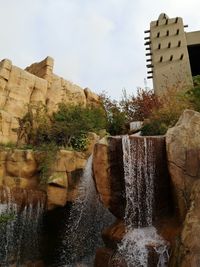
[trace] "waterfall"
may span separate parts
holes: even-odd
[[[72,205],[70,216],[66,225],[66,229],[63,241],[61,254],[60,257],[61,259],[60,266],[64,266],[71,267],[79,266],[83,267],[89,266],[93,266],[93,264],[96,248],[102,246],[103,242],[101,238],[101,232],[103,228],[109,225],[114,221],[113,216],[103,205],[99,200],[98,193],[97,195],[95,184],[93,179],[92,164],[93,157],[91,155],[87,162],[79,187],[79,196]]]
[[[127,231],[119,247],[119,252],[126,260],[128,267],[136,266],[139,267],[145,267],[152,266],[163,267],[167,266],[168,258],[168,244],[162,237],[158,235],[156,229],[152,226],[154,209],[154,192],[156,172],[155,159],[155,153],[152,138],[144,137],[137,137],[131,138],[128,136],[123,136],[122,139],[123,154],[124,172],[126,195],[125,224]],[[151,249],[153,249],[153,254],[157,254],[157,263],[150,264],[151,258],[149,255]]]
[[[36,203],[31,202],[31,199],[22,205],[19,200],[19,196],[24,199],[30,197],[29,195],[33,194],[32,190],[21,189],[16,199],[15,198],[13,192],[7,187],[3,187],[0,191],[0,198],[1,202],[0,207],[0,233],[1,237],[0,242],[0,261],[2,267],[6,267],[14,264],[14,266],[21,266],[27,261],[36,261],[40,259],[40,239],[42,223],[42,219],[44,211],[45,205],[45,201],[44,196],[38,199]]]

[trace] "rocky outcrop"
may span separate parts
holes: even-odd
[[[182,224],[182,232],[177,238],[171,259],[170,267],[174,267],[178,266],[183,267],[195,267],[200,266],[200,233],[200,215],[199,211],[200,205],[200,138],[199,134],[200,130],[200,113],[190,110],[185,110],[176,125],[172,128],[168,130],[166,138],[167,144],[167,152],[169,169],[171,176],[172,185],[174,193],[174,198],[176,202],[176,209]]]
[[[123,160],[122,141],[121,137],[109,137],[101,140],[101,142],[97,143],[94,148],[93,165],[94,177],[96,185],[97,190],[104,205],[119,219],[123,219],[124,215],[125,207],[125,188],[124,177]],[[152,143],[154,153],[156,173],[155,182],[155,208],[154,206],[155,211],[154,218],[165,216],[171,213],[172,207],[171,195],[170,182],[167,165],[166,156],[165,137],[147,137]],[[140,140],[145,137],[132,136],[130,136],[130,140]]]
[[[178,212],[182,220],[184,219],[187,211],[190,206],[190,198],[191,190],[195,181],[200,178],[200,134],[199,136],[200,128],[200,113],[190,110],[185,110],[177,123],[173,128],[169,129],[166,136],[167,150],[168,162],[170,174],[174,192],[174,196],[176,203],[177,212]]]
[[[123,158],[121,138],[109,137],[110,138],[105,138],[100,141],[102,142],[97,143],[94,148],[93,161],[93,167],[94,177],[96,185],[97,190],[100,196],[100,198],[105,207],[107,207],[116,217],[120,218],[124,217],[125,204],[125,200],[124,195],[125,194],[123,172]]]
[[[16,131],[12,130],[18,128],[18,118],[22,118],[25,114],[29,105],[41,103],[47,106],[49,113],[55,111],[58,107],[58,103],[64,102],[70,105],[72,104],[85,106],[88,105],[92,105],[96,106],[99,105],[99,99],[97,95],[93,93],[87,88],[85,90],[78,86],[58,76],[53,73],[54,62],[51,57],[48,57],[40,62],[31,65],[24,70],[14,66],[10,60],[5,59],[0,62],[0,143],[16,142],[17,138]]]
[[[0,151],[0,186],[8,187],[14,190],[16,188],[20,190],[24,189],[35,190],[41,189],[46,191],[48,199],[48,208],[51,209],[57,206],[65,206],[68,201],[73,201],[77,197],[78,191],[78,185],[84,168],[88,157],[87,153],[73,151],[61,150],[55,155],[55,159],[52,165],[48,166],[49,170],[49,175],[47,184],[45,186],[41,184],[39,172],[41,161],[40,163],[41,153],[44,153],[40,151],[13,149],[5,149]]]
[[[180,267],[196,267],[200,266],[200,180],[199,180],[194,183],[191,195],[191,204],[184,223],[183,230],[181,236],[181,249],[180,253],[181,257],[181,262]]]
[[[124,217],[126,201],[123,160],[122,137],[109,137],[105,138],[95,145],[94,149],[93,164],[94,177],[97,190],[104,205],[118,218],[116,222],[102,232],[102,237],[106,247],[97,249],[95,261],[95,267],[105,266],[117,266],[126,267],[126,264],[124,260],[117,252],[117,248],[125,233],[125,228]],[[173,215],[173,207],[170,184],[170,180],[167,165],[166,154],[165,137],[142,137],[133,135],[128,137],[131,142],[136,145],[134,150],[135,156],[139,158],[141,164],[141,158],[144,158],[144,154],[138,155],[137,144],[145,143],[147,149],[147,143],[151,144],[151,150],[149,156],[147,151],[148,160],[153,164],[152,168],[155,168],[154,193],[155,195],[153,221],[159,232],[163,237],[172,244],[174,241],[174,236],[179,233],[180,228],[176,220],[170,219]],[[158,260],[158,256],[152,246],[149,246],[149,266],[156,267]],[[139,152],[146,153],[145,148]],[[135,162],[139,162],[136,157]]]
[[[44,207],[46,204],[46,195],[45,191],[39,190],[26,189],[18,187],[12,187],[10,188],[6,186],[2,186],[1,184],[0,189],[0,203],[3,204],[8,204],[10,201],[10,204],[14,203],[17,204],[19,210],[22,209],[30,204],[31,204],[34,209],[40,202]]]

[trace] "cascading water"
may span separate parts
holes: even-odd
[[[158,235],[156,229],[152,226],[154,206],[154,198],[155,176],[156,169],[155,166],[155,153],[153,143],[151,138],[139,137],[131,138],[128,136],[122,136],[124,172],[126,195],[126,199],[125,222],[127,231],[118,249],[119,253],[125,258],[128,267],[146,267],[150,266],[166,267],[168,260],[168,244],[162,237]],[[158,256],[157,264],[151,265],[149,261],[149,254],[151,248]]]
[[[60,257],[61,261],[59,265],[62,266],[72,267],[79,266],[83,267],[89,266],[93,266],[94,257],[96,248],[102,246],[101,232],[103,228],[109,225],[113,222],[114,218],[112,214],[107,210],[99,200],[98,194],[97,194],[93,178],[92,163],[93,158],[94,157],[90,156],[87,162],[82,179],[80,183],[79,190],[79,196],[73,204],[71,210],[70,217],[66,225],[66,231],[64,236],[62,249]]]
[[[14,264],[14,266],[21,266],[27,261],[35,261],[40,259],[40,238],[42,223],[42,219],[44,211],[45,206],[45,202],[44,197],[38,199],[37,203],[33,204],[30,200],[22,206],[18,203],[17,203],[8,187],[3,187],[0,191],[0,198],[1,202],[0,207],[0,236],[1,234],[0,243],[0,262],[2,267],[6,267]],[[32,190],[26,191],[25,189],[19,194],[27,196],[28,198],[28,194],[32,194]]]

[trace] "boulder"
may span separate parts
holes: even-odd
[[[99,107],[100,105],[100,97],[94,93],[88,88],[85,88],[84,91],[86,98],[87,105],[95,107]]]
[[[36,76],[44,79],[50,82],[51,82],[51,80],[53,72],[54,62],[53,58],[52,58],[48,56],[43,60],[40,62],[34,63],[26,68],[25,70],[30,73]]]
[[[183,230],[181,236],[182,250],[181,248],[182,260],[181,267],[196,267],[200,266],[200,180],[199,180],[194,183],[191,195],[191,203],[190,208],[188,212],[183,226]]]
[[[56,186],[52,185],[48,185],[47,192],[48,205],[48,209],[52,209],[58,206],[64,207],[66,205],[67,199],[67,192],[66,188]]]
[[[99,143],[97,143],[94,148],[93,159],[93,166],[94,178],[96,185],[97,190],[100,196],[100,199],[104,205],[106,207],[118,218],[123,218],[124,216],[125,205],[124,190],[124,181],[123,166],[122,161],[123,163],[123,158],[121,138],[113,137],[103,138]]]
[[[6,166],[6,170],[9,175],[16,177],[31,178],[37,173],[37,169],[38,165],[35,158],[34,153],[32,150],[24,150],[16,149],[14,150],[9,150],[7,155]]]
[[[200,128],[200,113],[196,112],[192,110],[185,110],[175,126],[167,131],[166,138],[167,152],[168,164],[172,182],[177,211],[183,221],[190,205],[190,198],[191,190],[195,181],[200,178],[200,134],[199,136]]]
[[[41,160],[43,157],[43,152],[29,149],[28,150],[22,149],[2,148],[0,151],[0,186],[6,186],[10,188],[16,188],[37,190],[42,188],[47,192],[48,198],[48,207],[52,209],[59,206],[63,207],[69,202],[73,202],[77,198],[79,193],[78,189],[80,180],[83,174],[83,170],[86,164],[88,155],[88,150],[84,153],[70,150],[61,150],[55,155],[55,159],[52,165],[44,167],[48,169],[48,180],[46,184],[40,184],[40,178],[39,171]]]
[[[116,222],[107,228],[102,231],[102,237],[104,242],[107,248],[108,247],[114,249],[114,250],[117,249],[118,245],[121,241],[123,237],[125,234],[126,230],[125,225],[123,220],[117,220]]]

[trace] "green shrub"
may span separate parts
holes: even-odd
[[[126,133],[127,131],[126,127],[127,123],[126,113],[121,109],[120,102],[119,104],[116,100],[112,100],[109,96],[107,96],[105,92],[104,92],[99,95],[99,96],[102,103],[103,107],[106,117],[106,131],[112,135],[117,135]]]
[[[155,120],[148,123],[145,123],[141,130],[141,135],[145,136],[160,135],[164,135],[166,132],[168,128],[168,124],[167,126],[165,123],[158,121]]]
[[[21,142],[25,141],[27,145],[36,146],[36,147],[53,143],[58,146],[68,148],[72,147],[76,150],[85,150],[87,143],[87,138],[86,136],[88,132],[93,132],[98,133],[102,129],[106,128],[106,119],[105,114],[102,108],[92,107],[72,106],[62,103],[58,106],[58,110],[51,115],[49,115],[45,106],[41,104],[36,105],[32,105],[28,107],[28,111],[22,119],[18,119],[19,121],[19,127],[20,128],[16,129],[18,136],[18,143],[17,141],[18,147]]]
[[[168,128],[173,127],[176,123],[178,120],[184,109],[191,108],[192,108],[192,106],[185,93],[178,92],[176,88],[172,88],[167,90],[165,94],[159,99],[160,103],[160,106],[153,110],[149,118],[144,122],[144,126],[141,130],[141,134],[144,135],[163,135],[167,132]]]
[[[50,175],[51,175],[51,168],[54,162],[57,155],[58,148],[54,143],[51,143],[47,144],[42,144],[41,146],[37,147],[37,152],[39,153],[37,157],[38,169],[39,174],[40,182],[41,185],[45,185],[48,183]]]
[[[187,91],[186,96],[190,102],[194,110],[198,111],[199,113],[200,111],[200,75],[196,75],[198,76],[194,76],[193,79],[194,87],[191,89]]]
[[[98,133],[100,130],[105,128],[106,124],[106,120],[104,112],[101,108],[89,107],[84,108],[80,106],[68,106],[64,104],[60,104],[58,111],[53,114],[52,119],[52,125],[50,131],[50,135],[52,140],[58,145],[69,147],[71,146],[75,149],[85,149],[86,143],[86,134],[89,132],[93,132]]]
[[[80,135],[76,137],[72,137],[71,141],[71,145],[74,150],[81,151],[85,151],[87,149],[88,141],[87,135],[83,134],[81,135]]]

